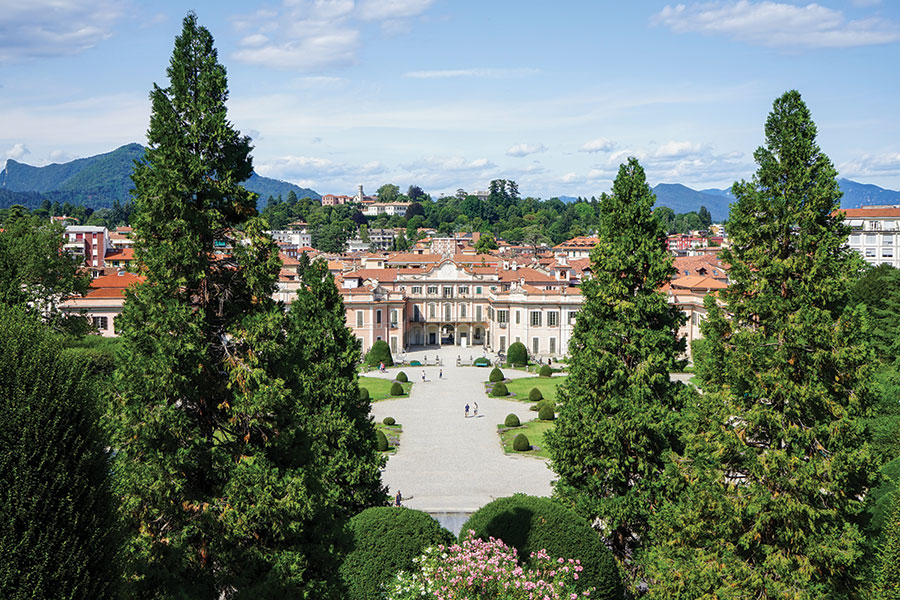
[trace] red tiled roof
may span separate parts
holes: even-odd
[[[864,218],[862,219],[873,217],[900,217],[900,208],[859,208],[855,209],[841,209],[837,212],[843,212],[847,218]]]

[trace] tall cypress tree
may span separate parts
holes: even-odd
[[[880,562],[876,576],[876,600],[900,600],[900,494],[895,490],[893,494],[893,498],[891,514],[884,527],[883,545],[880,551]]]
[[[600,518],[602,532],[618,557],[628,561],[646,531],[648,516],[659,496],[658,476],[663,467],[665,453],[677,442],[679,411],[684,400],[679,385],[670,381],[669,373],[680,366],[684,343],[676,334],[685,319],[677,307],[670,305],[660,288],[670,280],[674,267],[665,245],[666,235],[652,211],[655,198],[636,159],[632,158],[620,167],[611,195],[602,197],[600,211],[599,243],[591,254],[592,278],[582,283],[583,303],[570,344],[569,378],[559,387],[562,406],[555,430],[547,434],[547,443],[558,478],[555,495],[591,520]]]
[[[723,253],[723,260],[731,265],[729,289],[722,294],[730,320],[724,320],[722,308],[709,301],[710,318],[696,356],[704,392],[682,457],[671,465],[673,487],[681,487],[681,497],[655,513],[652,551],[648,559],[652,595],[663,598],[688,597],[844,598],[858,586],[854,578],[862,550],[859,523],[874,467],[861,418],[869,407],[868,380],[873,356],[862,338],[858,310],[845,306],[859,260],[846,246],[848,231],[837,211],[840,196],[834,167],[816,143],[816,128],[798,92],[792,90],[776,100],[765,126],[766,144],[754,153],[759,169],[751,182],[735,183],[729,230],[733,247]]]
[[[360,399],[356,368],[361,356],[359,343],[346,324],[346,313],[343,301],[324,260],[310,261],[304,253],[298,267],[301,285],[291,305],[286,326],[285,354],[283,363],[289,370],[282,376],[294,393],[313,441],[317,470],[330,485],[327,490],[331,502],[339,507],[342,516],[349,518],[368,507],[385,505],[387,497],[379,475],[385,462],[375,445],[375,429],[369,414],[371,406],[369,401]]]
[[[276,248],[256,214],[256,196],[239,185],[252,174],[249,140],[237,132],[226,116],[227,85],[224,67],[218,63],[212,37],[191,12],[184,20],[168,70],[169,87],[153,86],[149,147],[134,173],[136,254],[147,282],[129,291],[122,316],[116,322],[124,343],[124,358],[117,375],[120,422],[116,468],[125,517],[134,529],[130,550],[131,597],[200,599],[275,597],[327,598],[331,597],[338,508],[329,501],[311,449],[313,436],[305,428],[307,415],[283,380],[284,311],[272,298],[280,266]]]
[[[96,401],[98,391],[87,379],[80,365],[62,353],[62,345],[34,315],[27,314],[24,307],[11,308],[0,305],[0,597],[9,600],[53,598],[64,600],[117,598],[119,574],[115,568],[118,546],[115,513],[109,486],[109,462],[99,429]]]

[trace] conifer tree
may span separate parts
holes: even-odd
[[[670,465],[671,484],[681,495],[655,513],[647,562],[652,597],[726,597],[816,599],[845,598],[859,585],[855,578],[862,549],[859,524],[874,465],[861,419],[869,405],[868,382],[872,355],[862,338],[858,309],[846,307],[851,285],[860,261],[846,246],[848,230],[838,212],[840,194],[833,165],[816,143],[816,128],[798,92],[792,91],[777,99],[765,125],[765,143],[754,155],[759,168],[751,182],[735,183],[729,230],[732,246],[721,258],[730,265],[729,287],[722,295],[730,320],[724,320],[723,309],[708,299],[709,319],[702,329],[705,339],[695,354],[704,392],[685,440],[685,453]]]
[[[646,531],[648,516],[659,495],[658,476],[663,467],[665,453],[677,442],[679,413],[683,400],[681,385],[671,382],[668,374],[680,366],[684,343],[676,334],[684,318],[676,306],[670,305],[660,288],[670,280],[673,270],[662,227],[651,211],[655,198],[646,181],[644,170],[633,157],[620,167],[611,194],[601,200],[599,242],[591,254],[592,278],[582,283],[583,303],[570,344],[569,378],[559,387],[562,406],[555,431],[547,433],[547,443],[558,478],[554,494],[590,520],[600,519],[602,533],[618,558],[628,561]]]
[[[286,325],[285,355],[282,362],[289,370],[282,376],[293,391],[312,439],[317,471],[331,485],[325,491],[331,496],[329,501],[339,507],[340,514],[348,519],[366,508],[385,504],[388,498],[380,479],[380,470],[385,460],[377,450],[375,443],[375,428],[369,415],[371,402],[361,399],[356,370],[361,354],[358,341],[346,325],[346,312],[343,301],[324,260],[311,262],[304,253],[298,267],[301,285],[291,305]]]
[[[129,291],[123,313],[115,324],[122,334],[124,359],[117,373],[119,423],[116,468],[125,519],[134,529],[130,546],[129,597],[195,599],[296,597],[332,598],[339,508],[329,501],[313,452],[306,412],[279,376],[283,371],[284,311],[272,298],[280,266],[276,248],[256,214],[256,196],[239,185],[252,174],[249,139],[236,131],[226,117],[227,86],[225,68],[218,63],[212,37],[191,12],[184,20],[167,73],[169,87],[153,87],[148,151],[134,170],[136,255],[147,281]]]
[[[99,430],[96,402],[97,392],[86,379],[81,365],[62,353],[62,344],[52,336],[48,329],[22,307],[11,308],[0,305],[0,599],[17,600],[52,598],[63,600],[104,600],[118,597],[119,574],[115,567],[119,548],[115,515],[109,484],[109,462]]]
[[[893,504],[891,514],[883,530],[883,543],[880,553],[880,563],[877,574],[876,596],[877,600],[900,600],[900,494],[895,490],[893,494]]]

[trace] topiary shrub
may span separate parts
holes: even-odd
[[[364,387],[360,387],[359,390],[359,394],[360,400],[364,402],[368,402],[370,399],[370,394],[368,389]]]
[[[528,351],[524,344],[520,342],[515,342],[509,346],[507,353],[507,363],[514,366],[525,366],[528,362]]]
[[[490,360],[484,357],[482,357],[474,360],[474,366],[479,367],[485,367],[490,366]]]
[[[521,560],[526,564],[531,553],[543,549],[552,557],[579,559],[583,567],[579,583],[585,587],[597,587],[590,597],[603,599],[622,598],[624,593],[616,562],[598,534],[584,518],[547,498],[517,494],[513,496],[495,500],[474,513],[462,528],[461,533],[463,538],[469,530],[474,530],[477,537],[486,540],[491,536],[502,539],[506,544],[516,548]]]
[[[518,452],[522,452],[531,450],[531,445],[529,440],[524,433],[520,433],[514,438],[513,443],[513,450]]]
[[[396,424],[396,422],[395,418],[388,416],[383,419],[383,424],[390,426],[392,426]]]
[[[550,404],[544,404],[540,406],[538,413],[538,417],[540,420],[549,421],[555,419],[555,414],[554,407]]]
[[[366,356],[366,363],[371,366],[378,366],[383,362],[385,366],[393,366],[393,362],[390,348],[385,340],[378,340],[372,346]]]
[[[386,436],[382,430],[376,428],[376,446],[378,451],[384,452],[388,450],[389,444]]]
[[[495,397],[501,397],[508,396],[509,394],[506,384],[501,381],[496,383],[493,387],[491,395]]]
[[[403,383],[409,382],[408,381],[408,377],[404,371],[400,371],[397,373],[396,380]]]
[[[509,428],[516,427],[520,427],[520,420],[516,414],[510,413],[512,414],[507,415],[504,422],[504,426]]]
[[[426,513],[402,507],[375,507],[364,510],[350,519],[349,527],[352,538],[352,549],[341,564],[339,572],[346,589],[345,599],[354,600],[382,599],[380,587],[391,579],[401,570],[410,570],[413,566],[412,560],[422,554],[427,547],[452,544],[453,536]]]
[[[536,387],[531,389],[529,393],[529,401],[533,402],[537,402],[543,399],[542,392]]]
[[[390,389],[390,396],[404,396],[404,390],[402,385],[400,382],[394,381]]]
[[[539,376],[542,377],[551,377],[553,372],[550,366],[545,364],[545,365],[541,366],[540,370],[539,371]]]
[[[489,376],[489,382],[499,382],[505,379],[505,378],[502,372],[499,368],[495,367],[491,372]]]

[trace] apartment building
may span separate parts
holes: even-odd
[[[64,247],[65,251],[73,255],[83,258],[85,266],[89,269],[101,269],[106,266],[105,261],[107,253],[114,250],[109,232],[106,227],[70,225],[66,227],[64,235],[65,239]]]
[[[900,205],[883,205],[852,209],[843,209],[846,224],[852,227],[848,242],[850,248],[860,253],[865,261],[873,265],[886,264],[900,268],[900,214]]]

